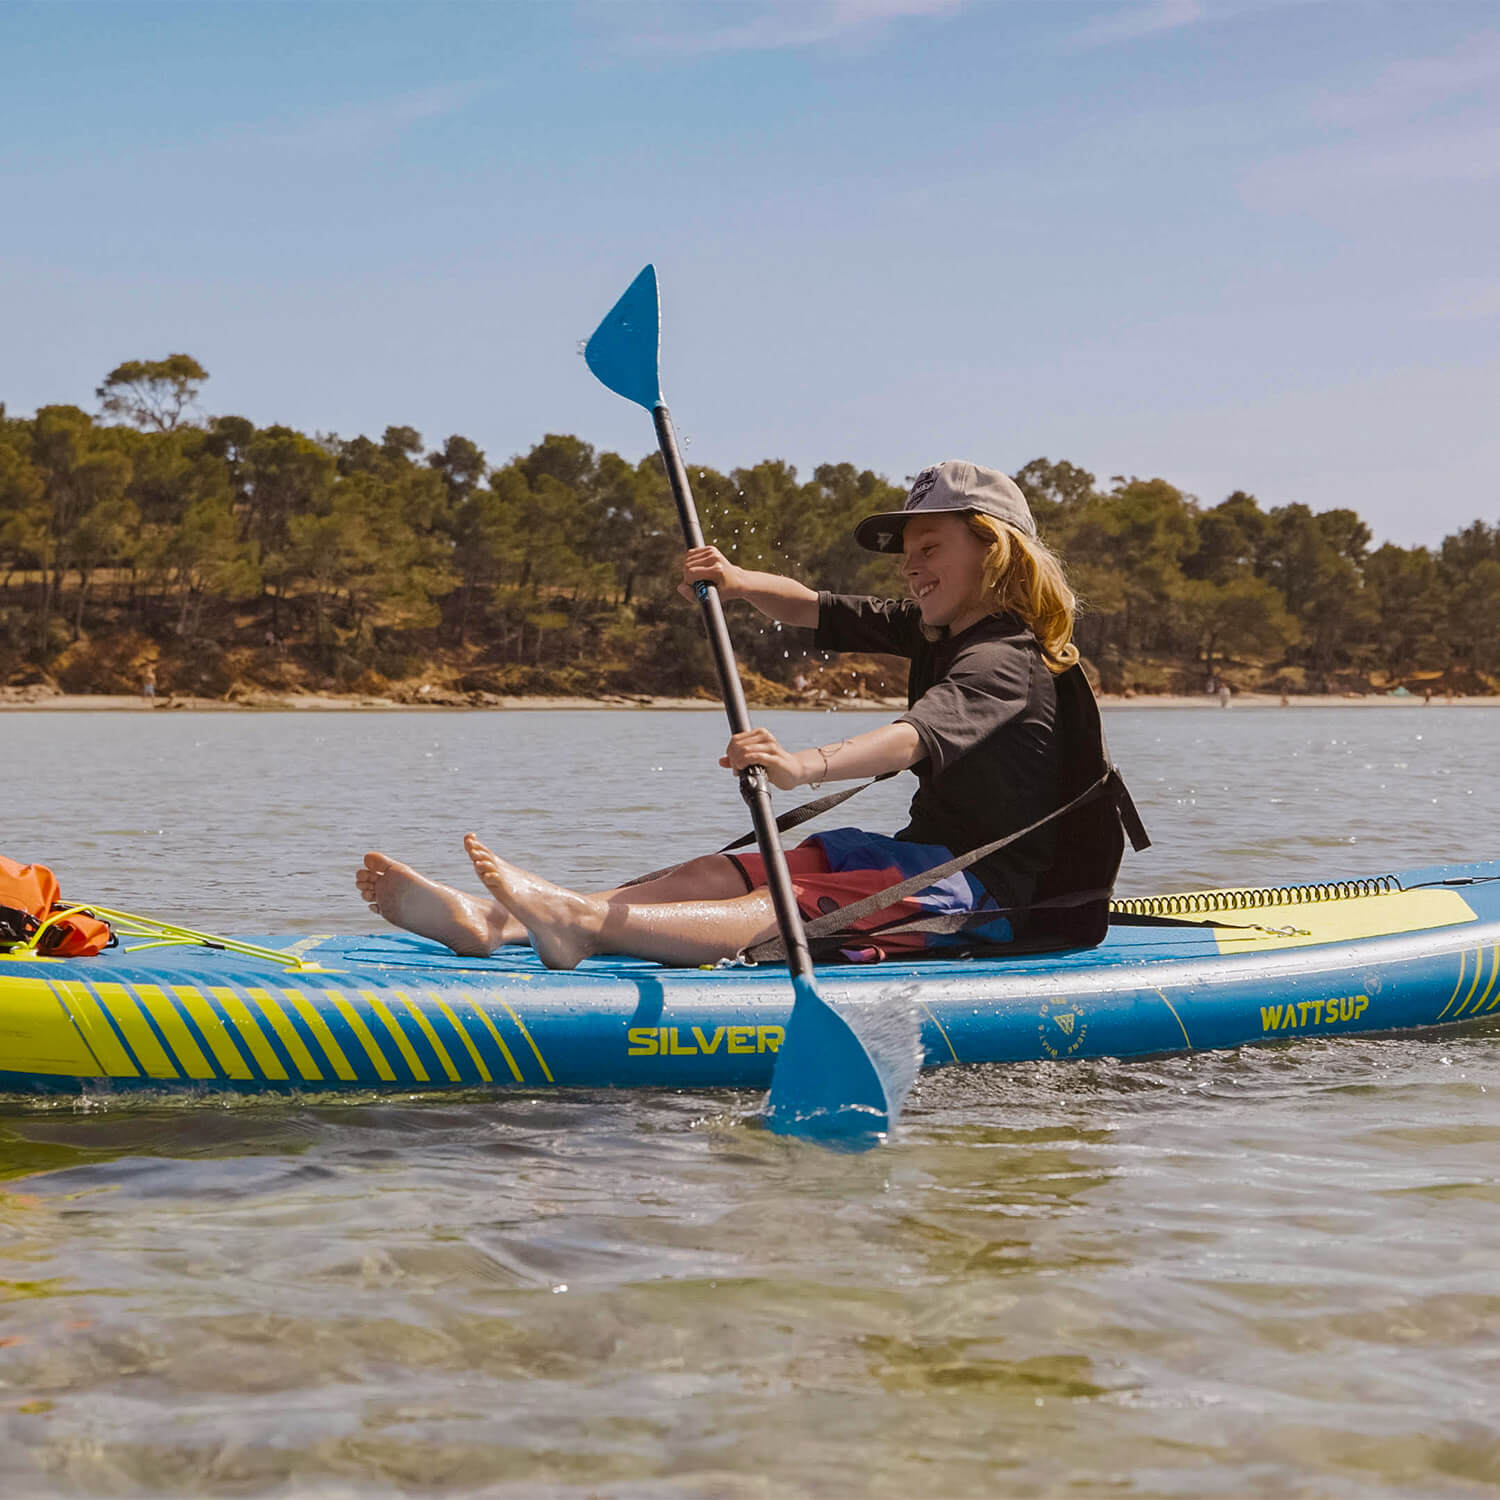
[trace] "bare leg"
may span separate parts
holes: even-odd
[[[373,851],[356,872],[356,889],[372,910],[397,926],[443,943],[464,956],[485,956],[504,944],[526,944],[529,940],[526,929],[498,900],[476,897],[423,876],[410,867]],[[724,856],[712,855],[693,859],[653,881],[598,893],[613,906],[730,899],[745,895],[745,884],[736,866]]]
[[[356,888],[372,910],[397,926],[440,942],[463,956],[486,956],[505,942],[526,942],[525,930],[496,902],[468,894],[426,878],[408,866],[372,851],[356,873]]]
[[[731,899],[719,898],[630,904],[598,895],[579,895],[520,869],[495,856],[472,833],[465,838],[465,848],[486,888],[525,926],[540,957],[549,968],[570,969],[595,952],[620,953],[676,965],[708,963],[732,956],[746,945],[775,932],[774,909],[768,892],[758,891]]]
[[[626,905],[653,904],[692,900],[727,900],[747,895],[746,883],[738,867],[726,855],[712,854],[691,859],[652,880],[595,893],[612,904]]]

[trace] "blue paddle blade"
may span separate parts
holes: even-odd
[[[647,264],[595,330],[585,347],[585,360],[592,373],[609,389],[651,411],[662,404],[659,373],[660,309],[655,266]]]
[[[784,1042],[779,1051],[764,1117],[767,1126],[776,1133],[851,1143],[888,1132],[894,1110],[876,1065],[848,1022],[822,1000],[808,978],[793,975],[794,1003]]]

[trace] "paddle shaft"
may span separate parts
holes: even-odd
[[[768,777],[764,767],[754,766],[739,773],[740,792],[749,810],[791,973],[811,979],[812,961],[772,808]],[[718,590],[710,584],[700,582],[696,589],[721,688],[721,692],[732,733],[740,733],[752,728]],[[701,548],[705,543],[668,407],[664,403],[655,405],[652,414],[660,448],[687,547]]]

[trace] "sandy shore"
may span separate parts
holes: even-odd
[[[255,712],[278,711],[319,712],[381,711],[392,712],[470,711],[474,709],[685,709],[720,710],[718,702],[705,699],[647,696],[596,699],[540,696],[512,697],[489,694],[474,695],[475,701],[456,694],[435,696],[429,701],[402,702],[377,696],[318,694],[257,694],[232,701],[184,696],[99,695],[47,693],[28,689],[0,689],[0,710],[79,712],[161,712],[183,710],[203,712]]]
[[[200,712],[409,712],[493,710],[575,710],[622,709],[723,711],[717,700],[660,696],[613,696],[599,699],[549,696],[441,695],[428,702],[403,702],[374,696],[317,694],[258,694],[239,701],[174,696],[104,695],[61,694],[38,688],[0,688],[0,710],[63,712],[165,712],[186,710]],[[1232,697],[1230,710],[1277,708],[1344,707],[1396,709],[1497,706],[1500,697],[1434,698],[1427,704],[1418,696],[1358,695],[1293,695],[1284,703],[1276,694],[1243,693]],[[1099,700],[1105,709],[1191,709],[1223,711],[1216,697],[1208,695],[1137,695],[1128,697],[1105,694]],[[905,699],[843,699],[777,707],[816,712],[898,710],[905,707]]]
[[[1241,709],[1333,707],[1387,709],[1500,706],[1500,696],[1455,697],[1452,701],[1436,694],[1429,703],[1418,695],[1392,696],[1386,694],[1311,694],[1289,695],[1284,703],[1278,694],[1260,693],[1234,694],[1228,705],[1229,709]],[[1103,708],[1140,709],[1203,709],[1222,710],[1218,698],[1210,695],[1137,695],[1128,697],[1101,693],[1098,700]]]

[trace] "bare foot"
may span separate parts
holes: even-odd
[[[463,844],[481,880],[498,902],[525,926],[535,950],[549,969],[572,969],[598,949],[597,940],[607,905],[601,898],[576,894],[512,865],[490,852],[473,833],[467,835]]]
[[[431,881],[408,866],[371,851],[355,874],[358,891],[372,910],[396,926],[443,943],[459,955],[485,957],[506,940],[504,911],[493,904]]]

